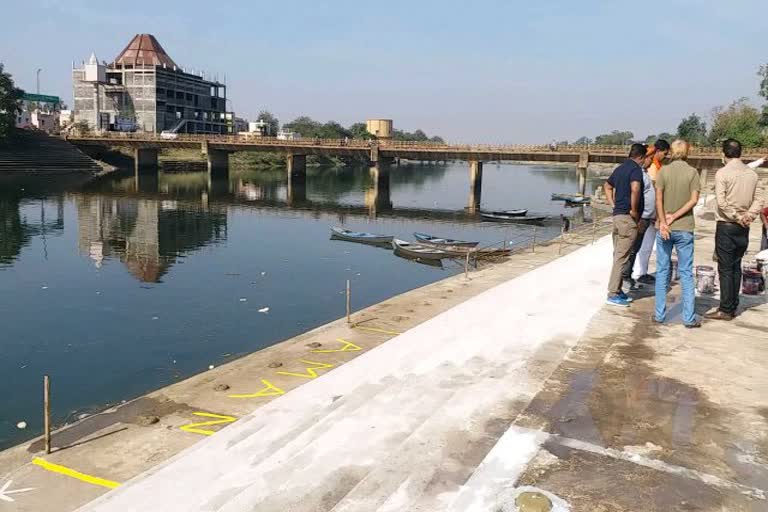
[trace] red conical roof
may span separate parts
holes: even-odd
[[[155,65],[160,66],[164,65],[170,68],[176,67],[175,63],[168,55],[154,36],[150,34],[137,34],[119,55],[114,60],[114,65]]]

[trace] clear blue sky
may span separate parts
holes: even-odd
[[[264,107],[286,122],[303,113],[319,120],[336,120],[346,125],[370,117],[391,117],[399,129],[421,129],[455,141],[524,143],[576,138],[616,129],[630,129],[638,136],[675,129],[681,117],[694,111],[707,116],[713,107],[746,95],[756,101],[758,65],[767,62],[768,0],[652,0],[648,1],[552,0],[525,2],[510,0],[410,0],[372,1],[322,0],[265,1],[133,0],[126,2],[83,0],[30,0],[4,2],[3,16],[17,21],[4,23],[0,36],[0,58],[22,87],[34,91],[36,68],[41,67],[42,92],[71,98],[71,61],[81,62],[94,50],[100,59],[111,61],[136,32],[153,33],[179,65],[225,74],[237,115],[252,117]]]

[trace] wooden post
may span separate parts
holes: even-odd
[[[350,280],[346,280],[346,311],[347,323],[351,325],[351,285]]]
[[[559,246],[558,251],[558,255],[561,255],[563,247],[565,235],[565,231],[564,227],[562,228],[561,229],[561,234]]]
[[[532,253],[535,253],[536,237],[536,228],[534,225],[533,230],[532,249]]]
[[[44,424],[45,446],[46,455],[51,453],[51,435],[50,412],[50,380],[48,375],[44,375]]]

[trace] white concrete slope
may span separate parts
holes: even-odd
[[[517,413],[529,402],[547,376],[540,362],[562,357],[564,349],[576,343],[593,315],[602,306],[611,257],[610,239],[605,239],[496,287],[424,323],[323,376],[297,388],[168,461],[80,509],[84,512],[174,511],[267,512],[429,511],[446,510]],[[524,467],[531,453],[526,447],[514,463]],[[508,433],[505,446],[515,446]]]

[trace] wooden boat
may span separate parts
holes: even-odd
[[[454,247],[474,247],[478,245],[478,242],[464,241],[438,237],[423,233],[415,232],[414,236],[419,242],[423,244],[442,248],[447,246]]]
[[[526,224],[531,224],[542,223],[549,218],[546,216],[520,216],[508,215],[499,213],[481,212],[481,216],[483,220],[495,222],[506,222]]]
[[[522,217],[527,215],[529,209],[513,209],[509,210],[492,210],[484,213],[497,214],[511,216]]]
[[[337,239],[353,242],[376,245],[383,244],[387,244],[391,243],[394,237],[393,236],[361,232],[356,232],[338,227],[332,227],[331,230],[332,234],[331,237]]]
[[[554,201],[565,201],[566,203],[577,204],[589,204],[591,201],[591,197],[575,194],[553,193],[550,198]]]
[[[429,260],[440,260],[444,258],[448,258],[452,256],[447,252],[441,249],[421,244],[413,243],[397,239],[393,239],[391,243],[393,248],[395,251],[414,259]]]

